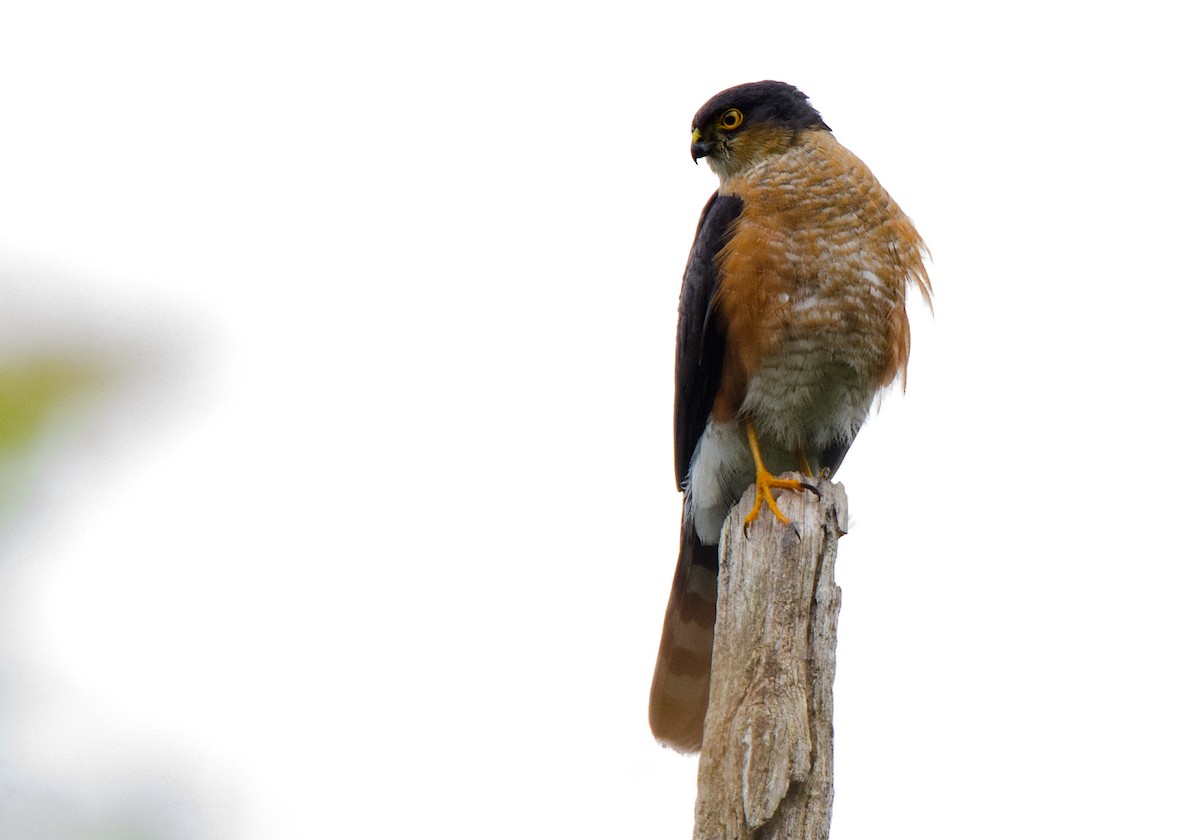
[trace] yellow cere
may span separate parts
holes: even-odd
[[[699,142],[701,138],[701,133],[698,127],[693,130],[692,137],[692,142],[695,143]]]

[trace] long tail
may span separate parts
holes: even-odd
[[[718,546],[702,545],[690,523],[682,525],[680,554],[664,621],[663,632],[650,695],[649,714],[651,730],[658,740],[682,752],[693,752],[700,749],[708,700],[717,592]]]

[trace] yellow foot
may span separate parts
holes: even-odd
[[[781,524],[787,525],[791,522],[780,510],[771,491],[777,489],[797,491],[809,490],[820,497],[820,492],[815,485],[805,480],[781,479],[771,474],[765,469],[760,468],[757,472],[755,487],[755,499],[754,506],[749,514],[744,518],[743,532],[748,533],[749,527],[759,517],[763,504],[767,506]]]

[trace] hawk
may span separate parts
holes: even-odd
[[[650,699],[650,726],[658,740],[683,752],[700,749],[707,706],[717,591],[718,543],[726,514],[748,486],[756,486],[756,505],[744,524],[753,522],[764,505],[785,524],[771,491],[815,489],[811,482],[782,480],[776,474],[796,470],[810,479],[835,473],[877,398],[892,382],[905,377],[911,336],[905,306],[907,285],[914,284],[928,303],[932,292],[923,262],[924,245],[913,225],[865,165],[838,142],[803,92],[782,82],[765,81],[733,87],[716,95],[697,112],[692,125],[691,157],[707,159],[720,184],[702,212],[682,283],[677,338],[675,418],[676,480],[684,495],[679,558],[666,614]]]

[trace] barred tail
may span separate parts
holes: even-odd
[[[680,553],[670,598],[667,606],[662,637],[650,697],[649,714],[651,730],[659,741],[682,752],[693,752],[700,749],[708,700],[717,590],[718,546],[702,545],[691,524],[686,522],[682,526]]]

